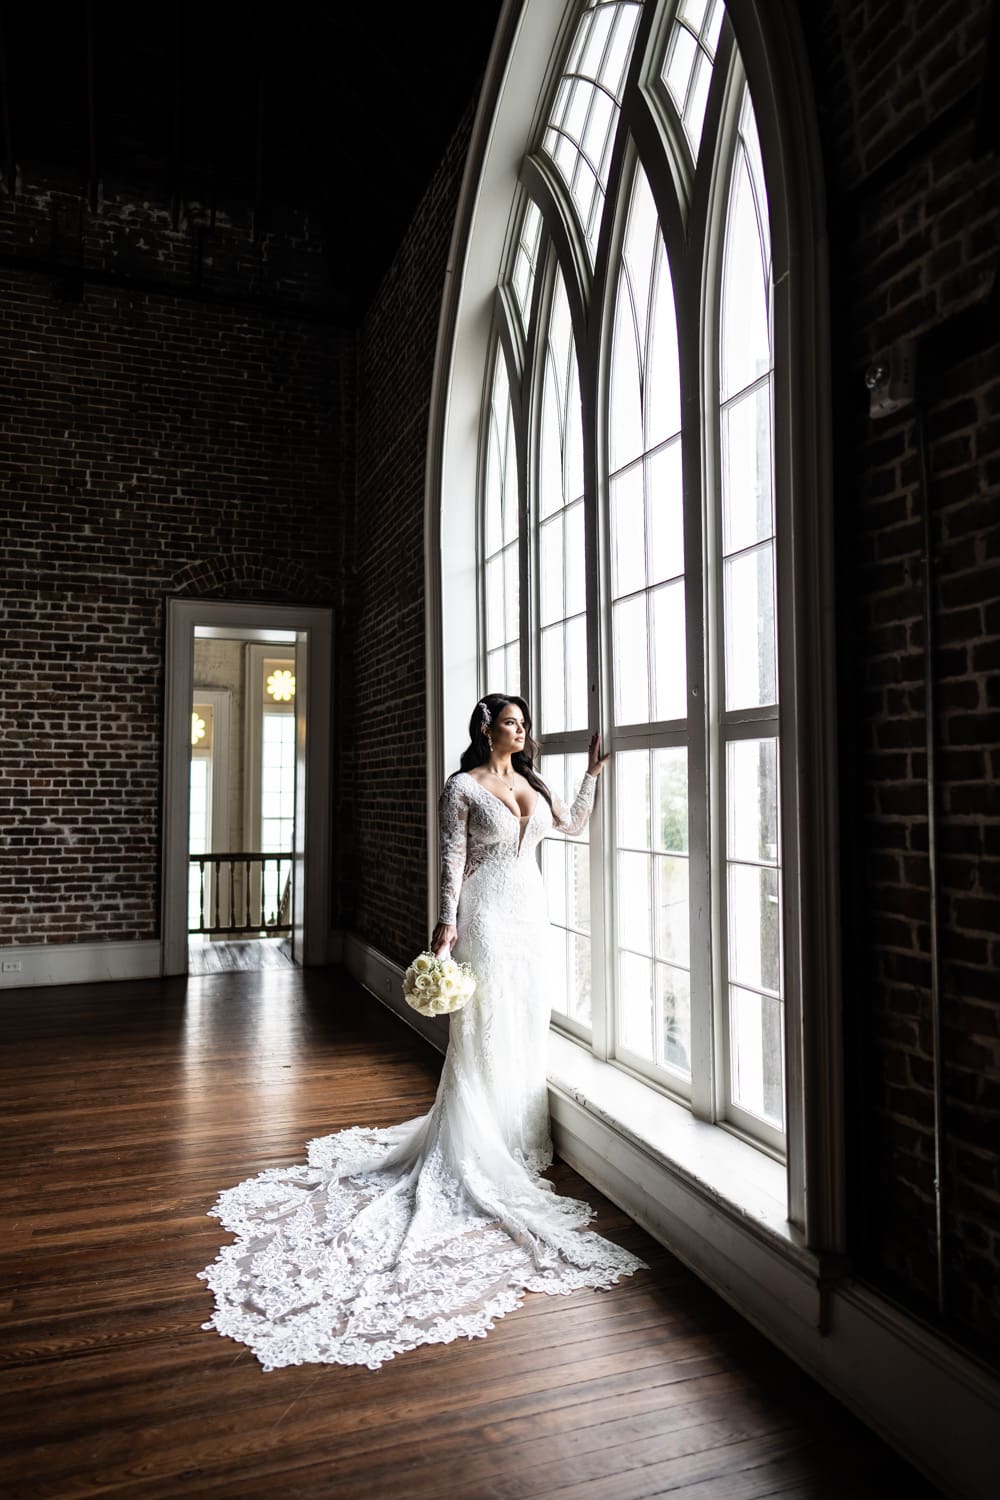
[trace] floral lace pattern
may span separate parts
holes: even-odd
[[[452,1017],[449,1046],[435,1103],[427,1115],[390,1129],[350,1129],[310,1142],[307,1164],[268,1170],[224,1192],[212,1211],[238,1238],[201,1274],[215,1293],[216,1311],[205,1327],[249,1345],[265,1369],[315,1362],[379,1367],[385,1360],[419,1345],[482,1336],[530,1290],[564,1294],[583,1287],[604,1288],[643,1265],[634,1255],[587,1229],[593,1213],[585,1203],[557,1195],[539,1173],[552,1161],[544,1064],[551,995],[549,953],[553,938],[534,849],[551,825],[578,833],[591,813],[595,782],[588,776],[571,810],[540,797],[525,821],[466,774],[451,777],[442,794],[442,920],[452,901],[459,934],[455,957],[471,963],[480,981],[474,1000]]]

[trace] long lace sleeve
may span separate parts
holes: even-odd
[[[581,832],[587,824],[593,810],[597,783],[597,779],[588,772],[584,777],[572,806],[568,810],[559,798],[553,797],[553,825],[561,832],[571,835],[575,835]]]
[[[439,803],[440,853],[440,887],[439,922],[455,925],[459,898],[467,857],[468,800],[453,776],[445,784]]]

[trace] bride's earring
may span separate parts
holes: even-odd
[[[491,735],[488,732],[484,731],[484,736],[487,742],[490,751],[492,754],[493,747],[493,743]]]

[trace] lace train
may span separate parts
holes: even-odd
[[[554,821],[568,833],[583,827],[593,801],[593,781],[587,781],[571,811],[540,798],[525,825],[469,776],[451,778],[442,799],[442,910],[457,904],[458,957],[470,960],[479,980],[476,996],[452,1018],[449,1045],[434,1106],[426,1116],[390,1129],[351,1129],[310,1142],[307,1164],[268,1170],[222,1193],[212,1212],[237,1237],[201,1275],[215,1292],[216,1312],[204,1327],[247,1344],[266,1369],[311,1362],[378,1367],[396,1354],[427,1344],[482,1336],[529,1291],[563,1294],[585,1287],[604,1288],[643,1266],[641,1260],[586,1228],[594,1214],[586,1203],[557,1195],[539,1174],[551,1161],[544,1063],[553,971],[547,957],[553,936],[544,911],[544,892],[533,850]]]

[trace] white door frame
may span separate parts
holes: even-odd
[[[330,609],[182,598],[167,600],[163,766],[163,838],[161,924],[162,974],[187,973],[187,893],[189,794],[188,762],[195,626],[207,626],[260,639],[256,632],[294,632],[297,650],[308,662],[305,695],[298,733],[306,726],[301,827],[309,829],[303,861],[303,942],[296,960],[310,966],[328,962],[331,901],[330,752],[331,743],[332,613]]]

